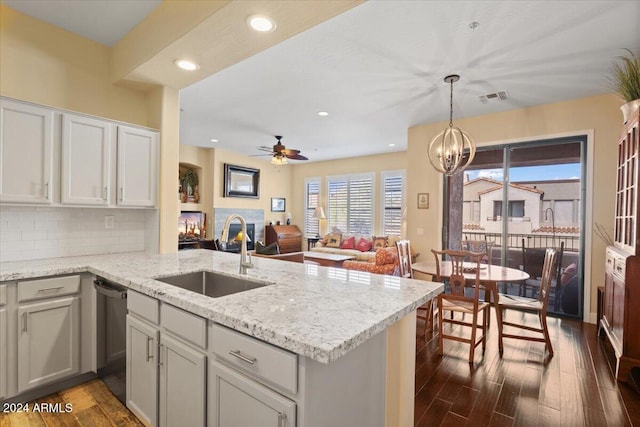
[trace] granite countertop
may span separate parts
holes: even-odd
[[[323,363],[330,363],[396,322],[442,291],[442,284],[335,268],[254,257],[254,267],[245,275],[239,275],[239,255],[206,250],[190,250],[169,254],[127,253],[0,263],[0,282],[84,272],[92,273],[262,340]],[[155,279],[173,275],[202,270],[206,270],[270,284],[263,287],[218,298],[210,298],[163,283]]]

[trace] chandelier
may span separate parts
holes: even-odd
[[[469,135],[453,125],[452,117],[453,115],[453,83],[459,80],[461,76],[453,74],[445,77],[444,81],[450,84],[450,119],[448,128],[437,134],[431,141],[428,148],[428,157],[431,163],[437,171],[448,176],[456,174],[467,168],[474,158],[476,150],[475,144]]]
[[[274,153],[272,157],[271,163],[275,165],[283,165],[288,164],[287,157],[284,155],[280,153]]]

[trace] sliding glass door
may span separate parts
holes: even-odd
[[[549,306],[550,313],[582,318],[584,255],[584,169],[586,149],[586,137],[573,137],[479,149],[472,164],[463,174],[450,180],[445,192],[448,202],[445,243],[450,247],[463,240],[486,240],[491,248],[488,262],[526,271],[532,277],[524,283],[501,283],[501,292],[537,298],[539,289],[540,261],[534,255],[549,247],[555,248],[563,254],[554,276]]]

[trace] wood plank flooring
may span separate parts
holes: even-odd
[[[117,400],[101,380],[94,380],[89,382],[49,395],[30,403],[32,408],[30,412],[20,412],[0,414],[0,427],[100,427],[104,426],[133,427],[144,427],[131,412]],[[65,409],[65,404],[71,404],[67,408],[69,412],[33,412],[33,403],[60,403],[59,408]]]
[[[489,329],[487,347],[483,358],[481,348],[477,349],[473,368],[468,363],[469,345],[445,340],[443,357],[437,354],[437,336],[417,337],[415,426],[596,426],[601,427],[640,426],[640,396],[629,386],[614,380],[607,361],[607,353],[599,341],[596,326],[572,320],[549,318],[550,333],[555,356],[549,357],[545,352],[543,343],[506,339],[503,359],[499,357],[495,317]],[[537,319],[527,313],[525,321],[534,325]],[[513,313],[522,322],[521,313]],[[418,331],[422,331],[422,324],[418,323]]]

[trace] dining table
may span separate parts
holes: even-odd
[[[480,272],[479,277],[480,283],[484,289],[493,296],[490,300],[498,316],[498,283],[505,282],[522,282],[530,278],[529,274],[521,270],[513,268],[496,265],[486,264],[480,264]],[[412,271],[431,275],[435,278],[437,271],[436,260],[431,261],[424,261],[412,263]],[[468,284],[472,285],[476,278],[475,263],[465,263],[463,274]],[[452,261],[440,261],[440,275],[441,279],[448,279],[452,273]]]

